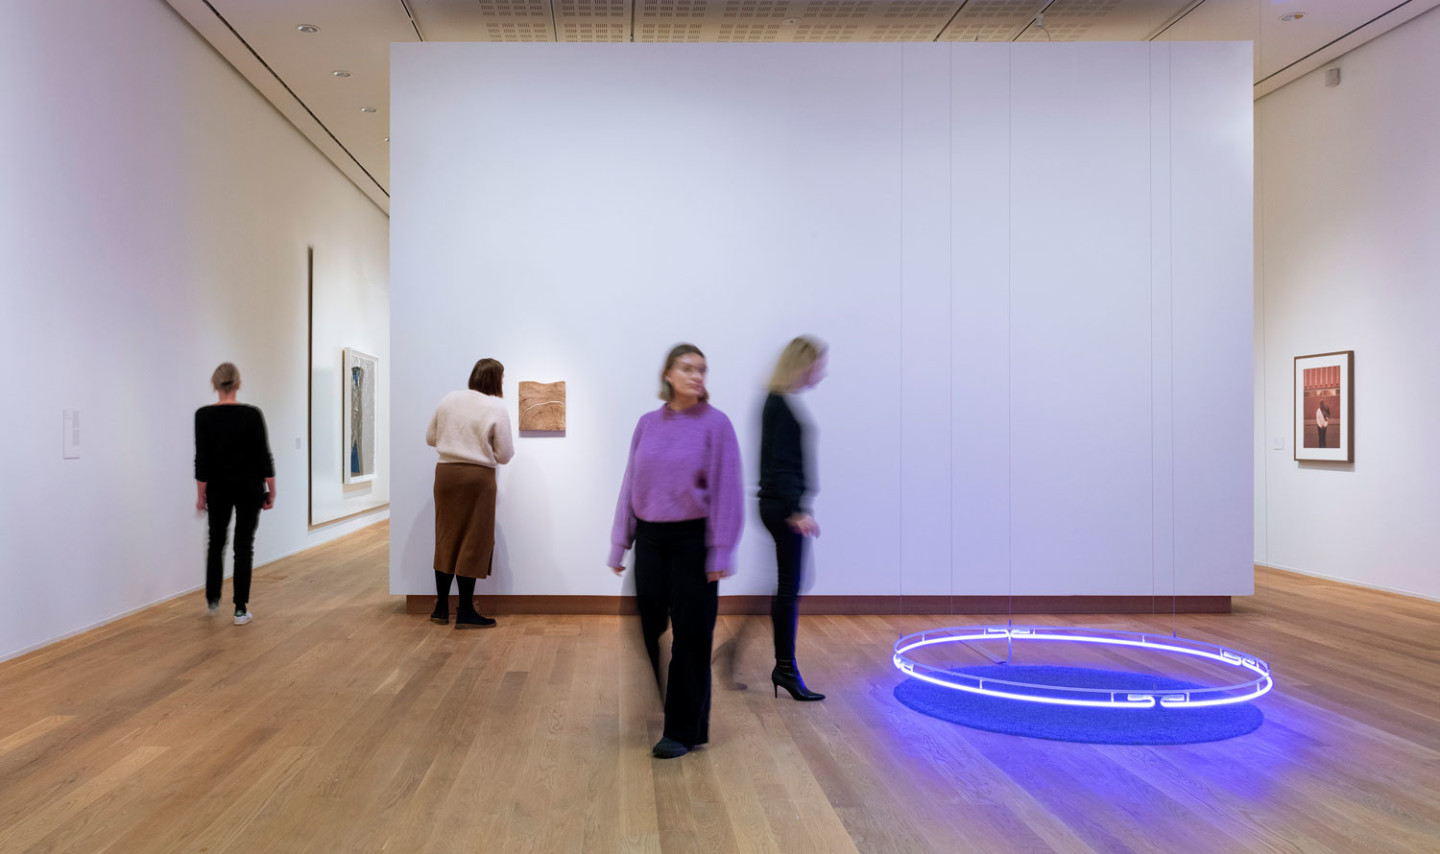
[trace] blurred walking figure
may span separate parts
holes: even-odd
[[[733,574],[733,554],[743,526],[743,504],[738,443],[730,419],[709,404],[705,383],[708,367],[703,353],[692,344],[679,344],[668,353],[661,376],[662,408],[643,414],[635,428],[616,509],[608,565],[618,576],[624,572],[624,551],[635,545],[635,586],[644,644],[658,683],[660,655],[659,640],[669,623],[673,626],[672,651],[664,697],[665,717],[663,736],[651,751],[659,759],[675,758],[708,741],[708,721],[711,702],[710,659],[717,612],[719,579]]]
[[[497,622],[478,613],[474,606],[475,580],[490,576],[493,560],[497,490],[496,467],[511,461],[514,453],[511,425],[502,398],[504,365],[489,357],[476,362],[470,375],[467,390],[450,392],[442,399],[427,429],[426,442],[438,451],[434,488],[436,534],[434,564],[437,599],[431,620],[442,625],[449,624],[449,591],[453,580],[459,591],[455,628],[493,627]]]
[[[819,537],[820,529],[810,510],[810,477],[807,471],[806,425],[795,413],[791,397],[818,384],[825,375],[826,349],[822,342],[803,335],[792,340],[783,350],[774,369],[762,414],[759,495],[760,518],[775,542],[777,566],[777,590],[772,599],[771,614],[776,664],[770,676],[776,697],[782,687],[797,701],[823,701],[824,695],[808,689],[798,670],[795,653],[798,618],[798,607],[806,537]]]
[[[195,477],[197,484],[196,509],[208,515],[209,535],[206,568],[206,598],[211,615],[219,611],[223,581],[223,558],[231,516],[235,516],[233,591],[235,626],[246,625],[254,618],[248,608],[252,574],[254,537],[261,509],[271,509],[276,498],[275,471],[263,413],[257,407],[241,404],[236,400],[242,379],[234,363],[224,362],[212,373],[211,384],[218,397],[217,403],[200,408],[195,414]]]

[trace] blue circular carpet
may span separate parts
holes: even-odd
[[[894,697],[905,706],[927,716],[981,730],[1035,738],[1083,743],[1161,745],[1211,742],[1248,734],[1263,724],[1264,714],[1252,703],[1182,709],[1089,708],[1012,700],[947,688],[917,679],[907,679],[894,689]],[[1153,675],[1073,667],[994,665],[956,669],[957,673],[1039,684],[1143,690],[1181,690],[1205,687],[1197,684]]]

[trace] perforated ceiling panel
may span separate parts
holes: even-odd
[[[940,35],[939,41],[976,41],[983,42],[1010,41],[1016,37],[1045,5],[1045,0],[969,0]]]
[[[1128,41],[1149,39],[1191,4],[1191,0],[1058,0],[1044,12],[1043,31],[1038,24],[1031,24],[1016,40],[1023,41]]]
[[[810,42],[933,41],[962,4],[960,0],[636,0],[635,41],[666,41],[662,25],[687,27],[684,40],[732,42]],[[700,27],[698,38],[693,36],[695,25]]]
[[[628,42],[630,38],[631,0],[552,0],[555,8],[557,37],[560,42]]]
[[[550,0],[407,0],[426,41],[528,41],[547,42],[556,40],[556,27]],[[596,0],[592,5],[602,5],[601,0]]]
[[[861,42],[1134,40],[1146,38],[1158,31],[1195,0],[1055,0],[1046,8],[1048,0],[408,0],[427,40],[609,42]],[[1040,9],[1045,9],[1044,29],[1031,25]]]
[[[661,22],[651,21],[637,21],[635,25],[635,42],[662,42],[691,43],[700,42],[704,29],[703,23],[665,21]]]

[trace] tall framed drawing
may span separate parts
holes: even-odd
[[[1354,351],[1341,351],[1294,358],[1294,458],[1299,461],[1353,462],[1354,418],[1353,373]]]
[[[342,400],[342,471],[344,484],[368,482],[375,478],[376,383],[378,378],[378,358],[351,348],[344,348],[342,378],[343,387]]]

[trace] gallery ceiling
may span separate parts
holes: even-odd
[[[441,41],[522,42],[754,42],[823,43],[849,42],[979,42],[1203,40],[1249,40],[1254,42],[1257,98],[1439,4],[1440,0],[166,0],[372,199],[388,212],[389,160],[389,49],[392,42]]]

